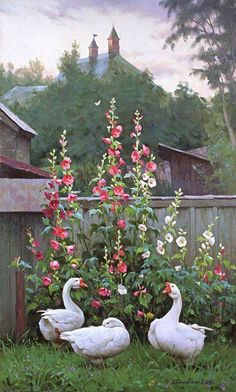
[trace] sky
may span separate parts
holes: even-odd
[[[10,61],[17,68],[26,65],[31,60],[38,58],[45,64],[46,74],[54,76],[58,75],[57,63],[64,50],[70,50],[72,42],[76,40],[80,46],[80,54],[81,58],[88,56],[88,47],[91,42],[93,34],[97,34],[96,40],[99,47],[99,53],[107,53],[107,39],[113,24],[120,38],[120,53],[127,60],[141,70],[148,69],[153,75],[154,81],[168,91],[173,92],[180,81],[187,81],[190,87],[202,96],[208,97],[213,93],[208,87],[206,82],[202,81],[196,76],[191,75],[191,69],[198,66],[197,62],[192,60],[193,50],[189,42],[180,41],[173,52],[170,48],[163,49],[167,37],[171,30],[171,22],[167,17],[166,12],[160,5],[158,0],[9,0],[0,0],[0,62],[6,64]]]

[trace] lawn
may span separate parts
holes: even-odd
[[[221,391],[232,392],[236,390],[236,347],[219,346],[215,344],[207,344],[194,366],[183,366],[175,362],[169,355],[155,350],[147,344],[142,345],[138,342],[133,342],[128,350],[115,358],[107,360],[105,369],[90,367],[79,357],[68,348],[59,349],[50,345],[35,342],[15,345],[11,344],[7,346],[3,345],[0,352],[0,392],[45,392],[49,391],[82,392],[112,392],[165,391]]]

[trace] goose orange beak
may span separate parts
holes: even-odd
[[[165,288],[162,293],[165,294],[170,294],[171,292],[171,286],[169,282],[166,282],[165,284]]]
[[[80,287],[83,288],[87,288],[88,286],[81,277],[80,280]]]

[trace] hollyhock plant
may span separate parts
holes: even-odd
[[[98,290],[98,294],[102,297],[110,297],[111,295],[111,291],[108,289],[104,287],[102,287]]]
[[[124,230],[126,228],[126,224],[125,220],[121,219],[119,220],[118,220],[117,224],[120,229]]]
[[[71,166],[71,159],[67,157],[66,156],[60,164],[60,166],[61,166],[63,170],[69,170]]]
[[[58,261],[54,260],[50,262],[49,265],[50,269],[54,271],[57,271],[60,267],[60,265]]]
[[[47,276],[43,276],[42,278],[42,282],[43,286],[46,286],[47,287],[51,285],[52,281],[52,279],[51,278]]]
[[[90,304],[92,308],[99,309],[101,306],[101,302],[99,300],[93,299]]]
[[[68,237],[68,232],[65,228],[57,226],[53,228],[52,233],[53,235],[62,239],[64,239]]]

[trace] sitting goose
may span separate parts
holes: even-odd
[[[82,278],[71,278],[64,284],[62,296],[65,309],[52,309],[37,311],[42,313],[42,317],[39,322],[39,327],[42,334],[46,340],[54,342],[60,342],[60,333],[73,330],[82,326],[84,322],[84,315],[82,311],[79,306],[74,303],[70,296],[70,291],[73,287],[73,289],[84,288],[88,286],[85,283]]]

